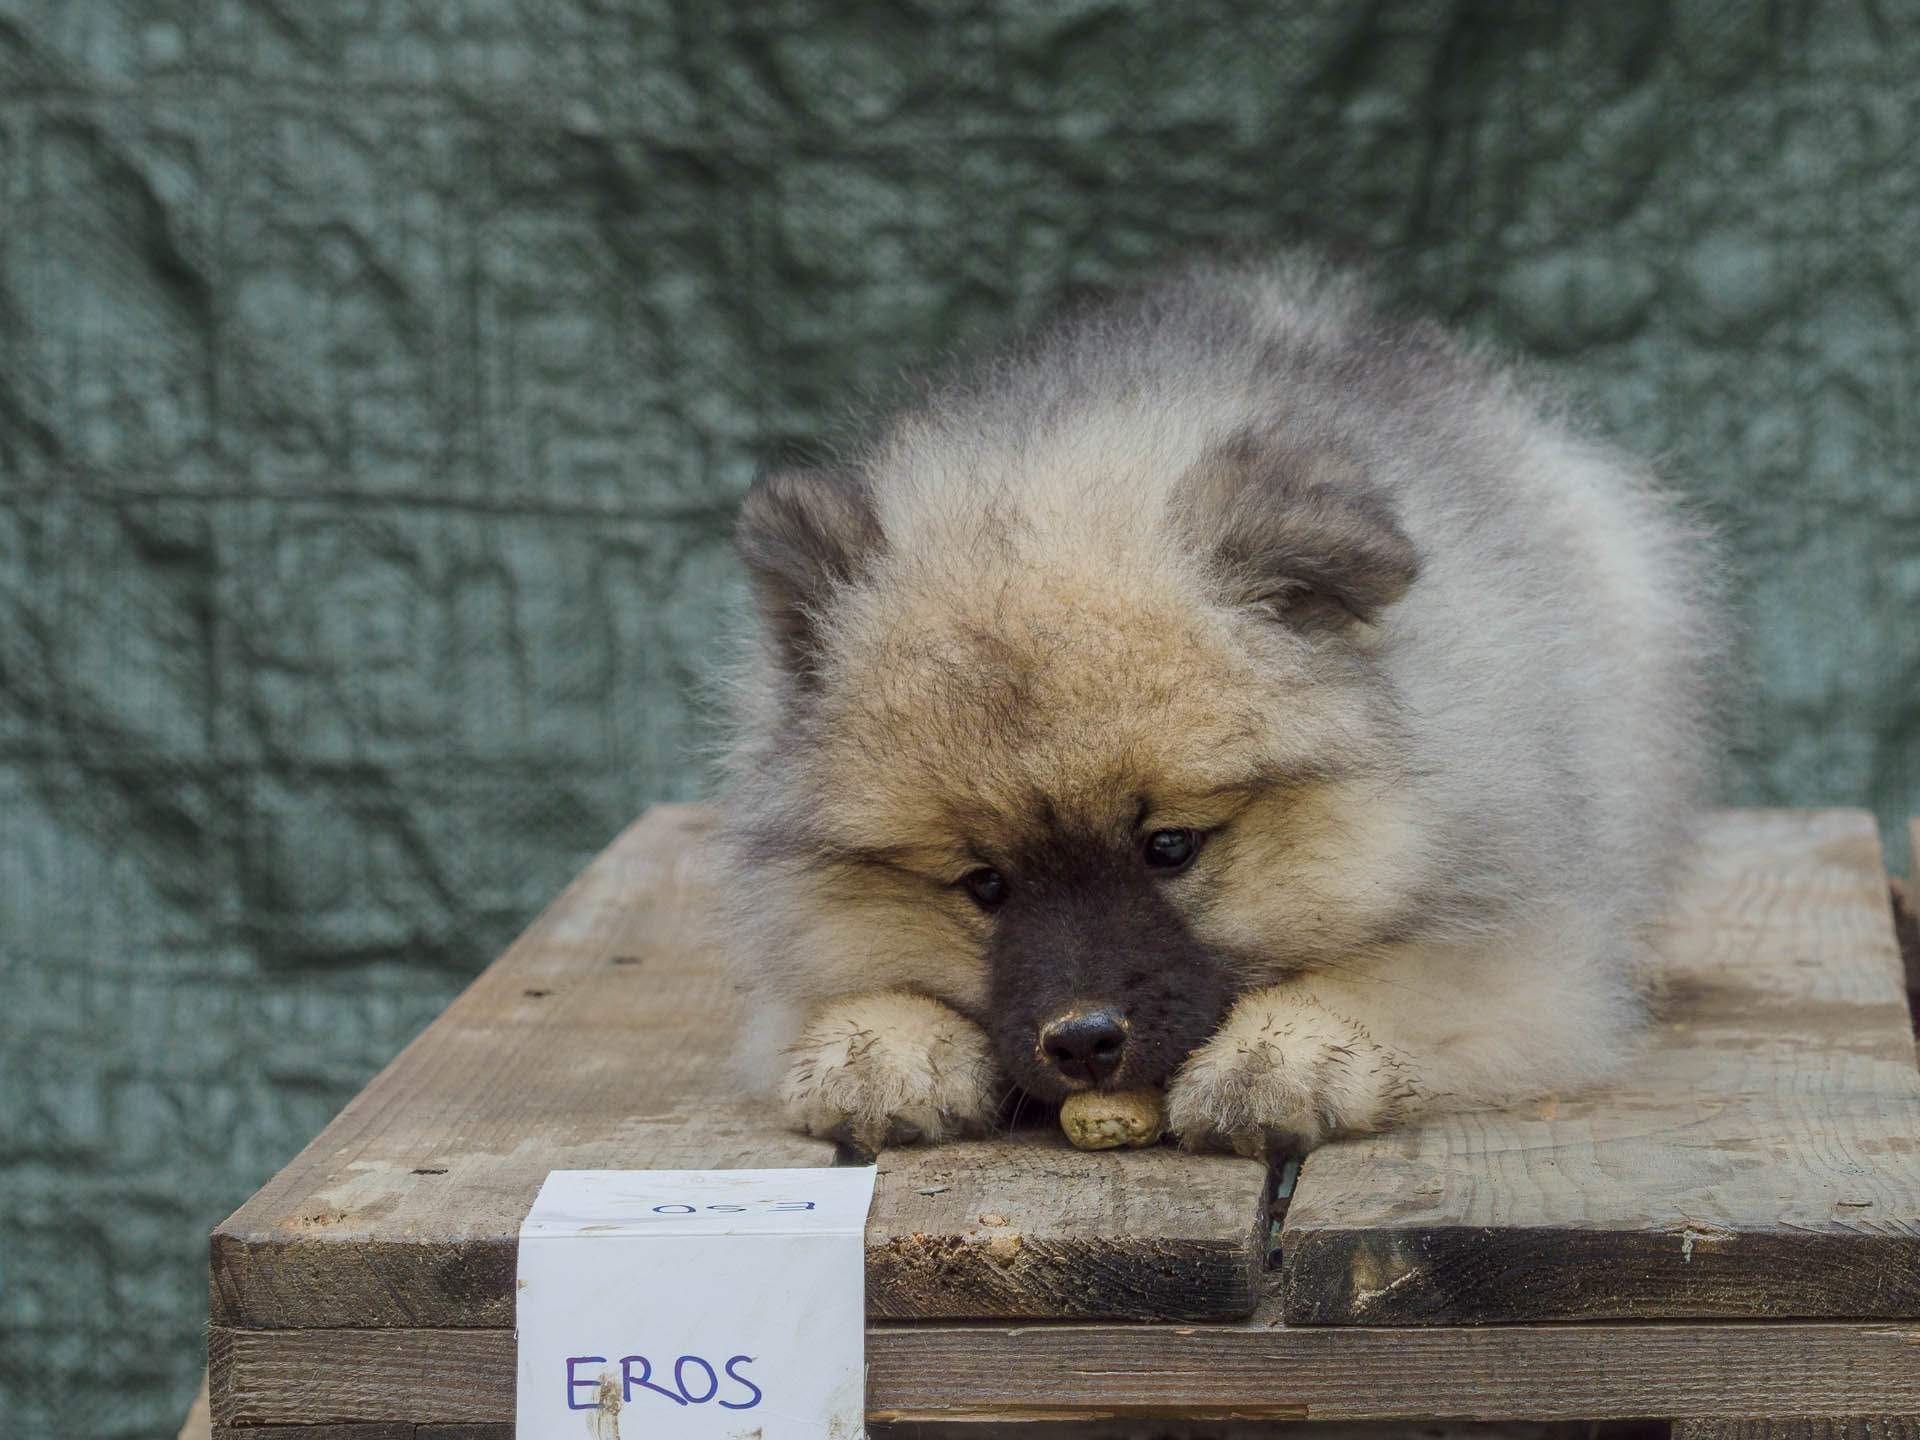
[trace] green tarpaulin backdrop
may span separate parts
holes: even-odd
[[[24,1437],[171,1435],[200,1371],[204,1233],[307,1139],[619,826],[652,799],[703,793],[701,681],[742,595],[727,523],[757,460],[806,442],[930,352],[1000,335],[1069,292],[1125,281],[1197,248],[1310,236],[1375,258],[1387,292],[1533,357],[1567,381],[1596,424],[1658,458],[1731,537],[1751,667],[1728,795],[1746,802],[1873,804],[1886,823],[1920,808],[1920,5],[1911,0],[1571,5],[1464,0],[873,0],[0,0],[0,1430]]]

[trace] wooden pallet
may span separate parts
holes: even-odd
[[[1863,812],[1732,812],[1713,824],[1667,934],[1667,996],[1646,1050],[1616,1090],[1458,1117],[1319,1151],[1302,1167],[1271,1272],[1267,1174],[1257,1163],[1172,1150],[1082,1155],[1049,1131],[883,1157],[867,1239],[871,1418],[1675,1418],[1703,1439],[1715,1423],[1867,1416],[1889,1436],[1920,1411],[1920,1081],[1877,835]],[[317,1139],[212,1236],[211,1410],[215,1437],[302,1440],[507,1437],[512,1429],[514,1235],[549,1169],[826,1165],[832,1148],[785,1131],[729,1091],[725,1062],[732,1007],[704,929],[703,811],[662,806],[627,832]]]

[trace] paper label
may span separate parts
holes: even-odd
[[[550,1173],[520,1231],[516,1315],[518,1345],[516,1440],[852,1440],[864,1434],[864,1227],[876,1173],[869,1167],[749,1171],[558,1171]]]

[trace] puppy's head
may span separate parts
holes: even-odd
[[[1008,487],[877,504],[895,492],[855,473],[783,471],[761,477],[744,503],[738,536],[762,616],[771,689],[759,738],[737,758],[734,809],[752,876],[756,981],[800,999],[899,988],[936,996],[986,1026],[1013,1080],[1043,1099],[1086,1088],[1161,1084],[1215,1028],[1238,993],[1376,941],[1404,919],[1390,871],[1410,832],[1383,767],[1393,709],[1377,673],[1378,617],[1415,579],[1416,557],[1385,504],[1345,462],[1244,436],[1201,450],[1151,503]]]

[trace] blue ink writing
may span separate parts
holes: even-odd
[[[676,1360],[674,1370],[675,1386],[688,1403],[703,1404],[713,1399],[718,1389],[718,1378],[712,1366],[700,1356],[683,1355]],[[690,1363],[705,1371],[707,1382],[706,1393],[697,1396],[689,1392],[684,1376],[685,1367]]]
[[[648,1356],[630,1353],[619,1360],[623,1403],[633,1403],[636,1391],[652,1391],[678,1406],[701,1405],[718,1400],[720,1407],[738,1411],[757,1407],[764,1398],[764,1391],[740,1368],[756,1362],[756,1357],[738,1353],[727,1359],[719,1372],[709,1360],[697,1355],[680,1355],[673,1364],[673,1388],[654,1380],[654,1368]],[[582,1379],[576,1373],[577,1365],[605,1365],[603,1356],[579,1356],[566,1358],[568,1409],[589,1410],[601,1408],[598,1398],[585,1404],[575,1399],[576,1391],[595,1389],[603,1383],[600,1379]],[[721,1370],[746,1398],[740,1399],[718,1398],[722,1387]],[[689,1379],[694,1375],[703,1375],[705,1383]]]
[[[585,1388],[598,1390],[599,1379],[582,1380],[575,1377],[575,1365],[582,1363],[605,1364],[605,1356],[581,1356],[566,1358],[567,1376],[567,1403],[570,1410],[600,1409],[598,1398],[591,1404],[578,1404],[573,1396],[576,1390]]]
[[[752,1362],[755,1357],[744,1355],[735,1355],[725,1363],[724,1370],[729,1377],[752,1391],[752,1398],[744,1402],[720,1401],[721,1408],[738,1409],[747,1409],[758,1405],[763,1397],[763,1392],[756,1384],[736,1371],[734,1367],[738,1364]]]
[[[630,1403],[632,1399],[632,1389],[636,1385],[664,1396],[678,1405],[685,1406],[688,1402],[687,1398],[651,1381],[652,1368],[649,1360],[644,1355],[628,1355],[621,1360],[623,1399]],[[643,1369],[637,1380],[631,1375],[631,1366],[636,1360]]]
[[[750,1207],[746,1205],[726,1203],[718,1203],[699,1206],[682,1202],[666,1202],[651,1207],[651,1213],[666,1215],[681,1215],[697,1213],[701,1211],[726,1214],[745,1213]],[[816,1210],[816,1202],[802,1200],[764,1201],[753,1202],[777,1213],[794,1213]]]

